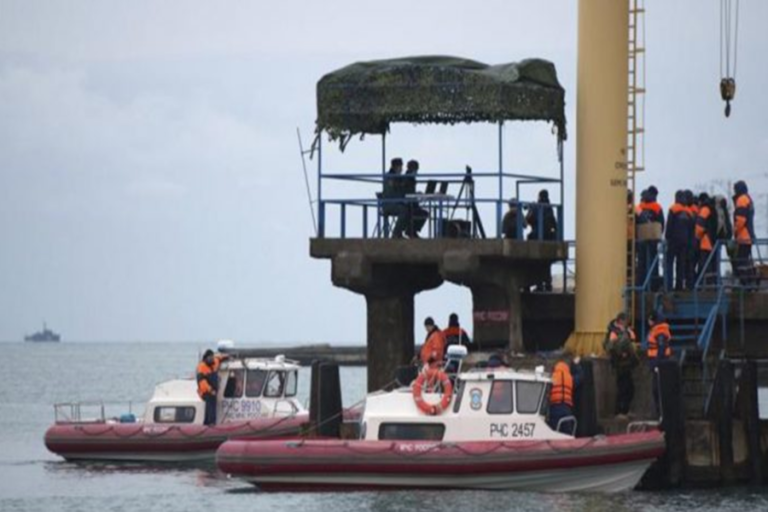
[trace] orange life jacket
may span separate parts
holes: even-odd
[[[435,362],[442,360],[445,349],[446,341],[443,332],[439,329],[435,328],[429,335],[420,352],[420,358],[423,364],[428,364],[430,361]]]
[[[741,194],[736,200],[734,214],[734,237],[738,244],[752,244],[752,237],[750,231],[749,220],[752,213],[753,206],[750,196],[747,194]]]
[[[713,250],[713,245],[707,230],[707,226],[711,213],[711,209],[707,206],[703,206],[699,211],[696,223],[695,231],[696,237],[699,241],[699,250],[709,252]]]
[[[564,362],[560,361],[554,367],[552,375],[552,385],[550,395],[550,404],[566,404],[573,408],[573,378],[568,365]]]
[[[669,326],[669,324],[665,322],[661,322],[654,325],[648,335],[647,343],[647,357],[650,359],[654,359],[657,357],[659,348],[659,337],[663,334],[666,338],[666,346],[664,352],[664,358],[671,357],[672,351],[670,343],[672,338]]]
[[[199,395],[201,399],[208,395],[215,395],[217,390],[212,386],[211,382],[212,378],[218,371],[221,360],[221,356],[215,356],[212,366],[210,366],[202,360],[198,365],[197,370],[198,396]]]

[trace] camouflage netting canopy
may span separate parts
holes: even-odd
[[[317,84],[317,98],[318,114],[316,124],[317,134],[326,131],[332,140],[338,140],[343,148],[353,135],[386,134],[392,122],[428,123],[497,122],[509,120],[540,120],[554,122],[560,141],[566,138],[564,103],[565,91],[558,81],[555,67],[550,61],[535,59],[492,66],[475,61],[453,57],[429,56],[355,63],[325,75]]]

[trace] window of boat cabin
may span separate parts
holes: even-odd
[[[284,383],[285,379],[284,376],[284,372],[280,371],[271,371],[268,379],[266,385],[266,389],[263,396],[270,397],[281,397],[283,394]]]
[[[445,425],[441,423],[423,423],[419,424],[413,423],[382,423],[379,428],[379,440],[413,440],[442,441],[445,431]]]
[[[296,396],[297,392],[297,383],[298,379],[296,370],[287,372],[285,397],[292,397]]]
[[[236,370],[230,370],[228,374],[224,391],[224,398],[241,398],[244,390],[245,376],[245,372],[241,368]]]
[[[487,411],[490,414],[508,414],[512,413],[514,409],[513,398],[513,382],[510,380],[499,380],[492,383],[490,395],[488,400]]]
[[[516,394],[517,412],[521,414],[534,414],[539,411],[544,384],[540,382],[524,381],[516,381]]]
[[[196,412],[195,407],[191,406],[178,407],[176,406],[164,406],[160,407],[156,407],[154,411],[154,419],[155,423],[193,423],[194,421]]]
[[[260,397],[262,393],[268,372],[265,370],[258,369],[256,370],[247,370],[245,393],[247,397]]]

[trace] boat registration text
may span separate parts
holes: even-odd
[[[525,423],[492,423],[490,426],[490,438],[533,438],[536,424],[533,422],[527,422]]]

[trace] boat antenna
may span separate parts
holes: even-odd
[[[314,144],[309,150],[304,150],[302,140],[300,133],[300,129],[297,127],[296,129],[302,164],[306,190],[312,221],[315,236],[317,237],[318,231],[314,208],[314,202],[312,198],[307,169],[305,155],[310,154],[310,158],[313,151]]]

